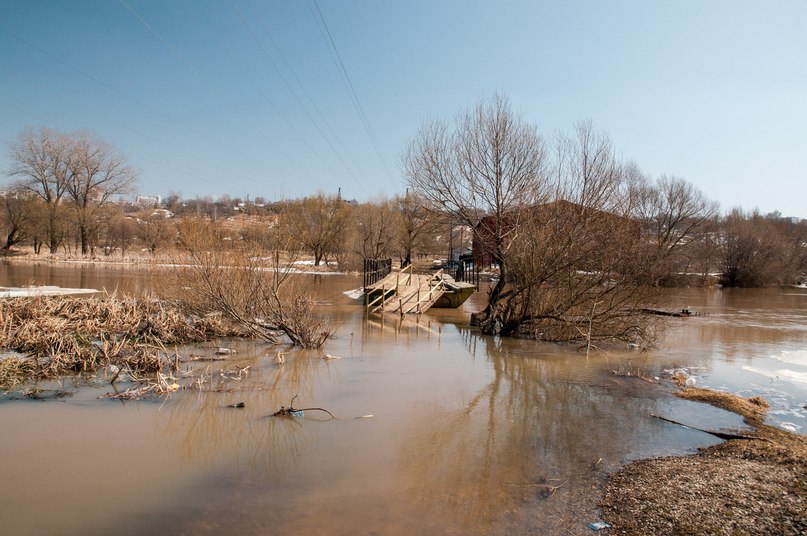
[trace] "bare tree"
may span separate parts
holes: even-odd
[[[149,210],[140,214],[138,219],[137,234],[151,254],[155,254],[158,249],[171,244],[175,241],[177,232],[172,220],[164,210]]]
[[[413,255],[418,252],[424,252],[434,247],[434,239],[438,223],[426,207],[423,200],[418,194],[407,191],[405,196],[396,198],[397,208],[400,215],[400,237],[401,265],[406,266],[412,263]]]
[[[669,278],[671,274],[682,269],[691,264],[690,256],[694,253],[686,250],[698,250],[698,243],[704,239],[718,211],[718,204],[707,199],[704,194],[683,178],[662,176],[653,184],[645,180],[634,186],[636,196],[635,215],[642,224],[649,245],[653,250],[650,256],[659,263],[658,278]]]
[[[61,239],[58,218],[60,203],[68,198],[74,211],[79,233],[82,254],[88,253],[92,242],[92,235],[96,228],[96,209],[104,205],[113,196],[130,192],[136,179],[136,172],[117,153],[111,145],[86,132],[64,133],[43,128],[37,132],[25,130],[10,147],[12,166],[9,174],[19,178],[21,188],[30,192],[42,199],[48,208],[48,223],[49,245],[51,253],[56,253]]]
[[[483,101],[459,116],[452,127],[440,120],[424,125],[409,144],[403,156],[403,168],[411,188],[427,201],[433,212],[445,214],[458,223],[484,233],[480,242],[500,269],[500,277],[489,296],[489,304],[482,321],[483,332],[493,333],[498,320],[493,313],[509,278],[509,252],[526,211],[546,198],[546,160],[543,141],[536,127],[513,113],[507,98],[498,94],[488,101]],[[482,216],[489,216],[488,225],[479,227]]]
[[[113,196],[130,193],[136,180],[136,172],[117,152],[111,145],[86,132],[81,132],[70,135],[67,158],[65,165],[66,171],[64,190],[66,195],[72,202],[76,215],[79,228],[82,254],[88,254],[97,210],[108,202]]]
[[[319,265],[322,260],[330,255],[334,257],[341,253],[347,222],[348,208],[340,198],[319,193],[313,197],[309,197],[297,202],[290,202],[283,217],[302,249],[306,250],[314,256],[315,265]]]
[[[652,302],[653,292],[647,286],[639,223],[630,218],[636,200],[631,185],[634,169],[616,158],[609,137],[594,130],[590,122],[579,123],[572,135],[557,135],[552,146],[554,158],[550,161],[535,128],[513,119],[505,100],[498,97],[491,103],[479,106],[461,118],[454,132],[439,124],[423,128],[403,158],[411,186],[445,213],[474,228],[476,243],[488,252],[500,269],[500,278],[489,295],[489,302],[478,322],[484,334],[523,335],[555,341],[584,341],[589,348],[593,341],[614,340],[650,345],[655,339],[655,321],[640,312]]]
[[[137,224],[134,219],[130,216],[125,215],[121,210],[110,211],[106,220],[106,231],[105,235],[106,241],[104,254],[110,255],[114,250],[118,249],[122,257],[125,256],[127,250],[134,240],[137,234],[138,228]]]
[[[47,210],[47,239],[50,253],[57,253],[62,237],[59,228],[58,216],[60,202],[65,193],[66,179],[65,181],[67,156],[69,151],[66,137],[60,133],[43,127],[38,131],[28,129],[20,133],[16,141],[10,144],[11,167],[8,175],[18,178],[20,190],[29,192],[43,200]]]
[[[590,122],[577,124],[574,136],[559,135],[555,143],[557,158],[553,167],[554,185],[554,201],[534,208],[515,241],[512,256],[513,277],[503,295],[504,299],[500,309],[501,333],[525,335],[552,341],[579,341],[588,347],[601,340],[626,342],[649,346],[655,342],[658,327],[654,319],[642,313],[656,298],[656,291],[646,285],[648,265],[644,256],[639,223],[630,218],[633,200],[630,187],[630,167],[617,159],[607,136],[594,130]]]
[[[386,199],[380,199],[353,207],[351,222],[353,237],[352,243],[354,252],[363,259],[376,259],[389,258],[397,250],[401,224],[400,215],[393,203]]]
[[[786,282],[790,278],[789,245],[772,223],[757,212],[745,213],[741,208],[735,208],[721,221],[720,246],[722,257],[720,284],[729,287],[762,287]]]
[[[35,213],[33,205],[38,201],[36,199],[22,195],[17,192],[12,192],[0,198],[0,224],[3,228],[4,242],[2,246],[2,251],[6,253],[14,246],[27,240],[33,229],[33,217]]]

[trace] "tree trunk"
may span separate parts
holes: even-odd
[[[89,250],[88,245],[88,232],[85,224],[81,223],[79,226],[80,233],[81,253],[84,256],[86,256]]]
[[[498,260],[500,271],[500,277],[490,293],[487,306],[483,311],[480,322],[480,329],[483,334],[490,335],[496,335],[500,333],[505,323],[503,317],[504,315],[499,306],[506,282],[506,274],[505,265],[502,260]]]

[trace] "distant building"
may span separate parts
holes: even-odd
[[[588,225],[598,228],[620,229],[638,241],[641,236],[641,229],[639,223],[628,218],[593,208],[588,208],[578,204],[564,200],[559,200],[553,202],[537,205],[519,215],[524,221],[528,221],[532,224],[544,225],[550,222],[564,221],[569,222],[585,218]],[[495,248],[497,230],[504,235],[510,234],[520,224],[511,215],[504,215],[500,223],[493,214],[480,219],[473,237],[472,252],[474,263],[477,267],[484,268],[492,265],[494,260],[492,253]],[[603,249],[608,245],[603,244]]]
[[[161,204],[161,198],[158,194],[157,196],[137,196],[135,200],[135,204],[140,207],[145,208],[159,207]]]

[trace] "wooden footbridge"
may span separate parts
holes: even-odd
[[[379,281],[365,287],[365,305],[368,312],[395,312],[403,316],[411,313],[420,314],[432,307],[435,303],[447,290],[444,279],[443,269],[433,274],[413,274],[411,264],[398,272],[392,272]]]

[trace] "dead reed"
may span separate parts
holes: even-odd
[[[15,351],[22,355],[0,360],[0,386],[7,387],[34,377],[47,378],[71,373],[96,372],[99,368],[113,364],[141,374],[159,372],[164,366],[175,367],[176,361],[166,349],[166,345],[203,341],[216,337],[245,335],[242,329],[223,320],[220,315],[195,316],[186,313],[177,303],[153,299],[110,296],[96,298],[54,297],[18,298],[0,301],[0,348]]]

